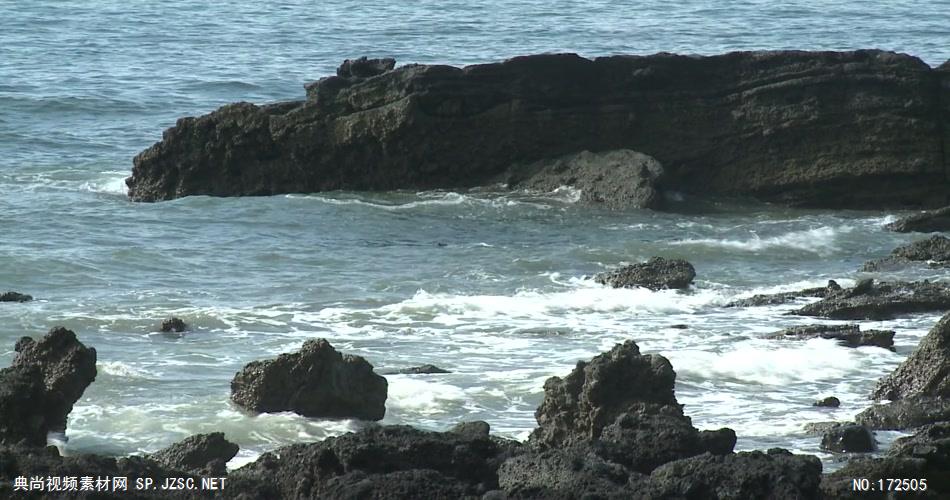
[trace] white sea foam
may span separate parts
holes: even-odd
[[[118,377],[143,379],[152,378],[154,375],[147,370],[130,364],[118,361],[100,361],[97,365],[97,369],[102,373]]]
[[[469,398],[461,388],[442,382],[427,380],[417,377],[395,375],[387,377],[389,384],[387,406],[397,411],[409,411],[416,413],[428,415],[445,412],[450,409],[449,403],[458,406]]]
[[[84,190],[98,193],[119,195],[126,196],[128,193],[128,188],[124,180],[128,176],[128,172],[104,172],[101,174],[110,176],[93,181],[85,181],[79,187]]]
[[[754,233],[747,239],[726,239],[706,238],[688,239],[670,242],[674,245],[697,245],[752,252],[774,249],[791,249],[811,252],[823,255],[839,251],[838,240],[840,235],[851,232],[853,228],[849,226],[826,227],[790,232],[776,236],[772,236],[763,238]]]

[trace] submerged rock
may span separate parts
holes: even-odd
[[[893,350],[895,332],[890,330],[869,330],[861,331],[860,326],[855,324],[843,325],[822,325],[808,325],[788,328],[764,337],[768,339],[803,340],[814,338],[820,338],[837,340],[840,345],[847,347],[874,346]]]
[[[0,293],[0,302],[25,302],[32,301],[33,297],[29,295],[13,291],[9,291]]]
[[[154,461],[170,469],[184,471],[200,476],[210,476],[221,477],[227,474],[226,464],[238,453],[239,449],[237,445],[226,440],[222,432],[194,435],[172,445],[149,456]]]
[[[136,156],[127,184],[133,201],[157,201],[192,195],[239,196],[339,190],[446,189],[481,186],[512,166],[583,151],[634,150],[652,156],[664,165],[668,188],[707,195],[742,195],[785,204],[830,207],[936,206],[946,202],[947,183],[943,147],[940,73],[913,56],[871,50],[848,52],[738,52],[706,57],[664,54],[586,59],[573,54],[543,54],[460,68],[437,65],[407,65],[390,71],[391,61],[344,64],[338,74],[307,86],[308,100],[261,106],[234,103],[199,118],[182,118],[162,135],[162,140]]]
[[[367,420],[380,420],[384,417],[388,385],[385,378],[374,373],[372,365],[360,356],[341,355],[324,339],[306,341],[299,352],[281,355],[273,360],[251,362],[237,373],[231,383],[231,399],[240,406],[255,412],[269,412],[292,411],[305,416],[333,418],[357,418]]]
[[[822,300],[805,306],[791,313],[797,315],[823,317],[833,319],[855,319],[878,320],[890,319],[898,315],[917,312],[942,311],[950,310],[950,286],[942,283],[923,282],[883,282],[877,283],[870,279],[860,281],[855,287],[836,291],[825,296]]]
[[[399,369],[392,369],[380,371],[380,374],[384,375],[405,374],[441,374],[452,373],[449,371],[430,364],[426,364],[424,365]]]
[[[870,452],[876,450],[876,443],[873,433],[865,426],[853,424],[842,424],[833,427],[825,432],[822,437],[821,444],[821,448],[828,451],[841,453],[866,452]]]
[[[179,333],[183,332],[187,329],[187,325],[184,321],[179,318],[175,317],[171,317],[162,321],[160,328],[160,332],[172,332]]]
[[[927,396],[941,398],[950,398],[950,313],[937,323],[920,342],[915,351],[890,374],[880,380],[872,393],[872,399],[883,399],[896,400],[912,396]]]
[[[691,284],[696,274],[694,267],[687,261],[680,259],[667,259],[660,257],[654,257],[643,263],[630,265],[611,271],[600,273],[594,277],[595,282],[617,288],[627,288],[644,287],[652,290],[669,289],[685,289]]]
[[[0,443],[5,444],[25,443],[33,446],[46,446],[47,434],[52,431],[65,431],[68,415],[76,402],[96,377],[96,351],[80,343],[73,332],[62,327],[54,327],[39,342],[25,336],[17,342],[15,348],[17,353],[10,368],[0,369]]]
[[[892,251],[891,255],[885,258],[867,262],[862,268],[862,271],[869,272],[878,271],[902,267],[915,263],[926,263],[933,267],[944,267],[950,265],[950,239],[942,236],[931,236],[933,237],[901,246]]]
[[[906,217],[886,225],[885,228],[897,232],[921,232],[925,233],[950,231],[950,205],[936,210],[926,211]]]
[[[724,307],[753,307],[784,304],[805,297],[825,297],[842,289],[835,280],[829,280],[828,284],[824,287],[811,288],[790,292],[784,292],[773,294],[758,294],[749,298],[736,300],[729,303]]]
[[[631,150],[615,150],[596,153],[585,151],[547,160],[542,160],[526,165],[514,166],[504,180],[510,189],[526,189],[550,192],[566,185],[581,190],[581,200],[593,203],[601,203],[612,209],[639,208],[658,208],[663,200],[658,186],[663,175],[663,169],[659,162],[651,157]]]

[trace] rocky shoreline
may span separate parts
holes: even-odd
[[[235,103],[198,118],[183,118],[163,134],[162,140],[138,155],[127,183],[132,201],[162,201],[192,195],[232,196],[314,192],[334,190],[459,189],[504,182],[513,187],[545,189],[562,184],[582,186],[590,199],[612,206],[659,207],[663,190],[709,195],[747,196],[788,205],[833,208],[933,208],[947,205],[950,129],[950,63],[934,69],[913,56],[873,50],[848,52],[741,52],[705,57],[666,54],[585,58],[572,54],[543,54],[466,67],[410,64],[396,68],[393,59],[347,60],[334,75],[307,85],[307,100],[262,105]]]

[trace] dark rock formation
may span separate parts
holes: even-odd
[[[13,291],[6,292],[0,293],[0,302],[25,302],[32,301],[33,297],[29,295]]]
[[[839,399],[833,396],[829,396],[818,400],[813,403],[813,406],[819,407],[838,408],[841,404]]]
[[[859,423],[873,429],[888,430],[896,430],[913,428],[936,422],[950,421],[950,398],[936,398],[924,396],[911,396],[890,403],[871,406],[855,416],[855,420]]]
[[[917,395],[941,398],[950,398],[950,313],[937,323],[920,342],[917,348],[896,370],[879,381],[872,394],[872,398],[895,400]]]
[[[849,424],[841,424],[830,429],[823,434],[821,442],[821,448],[828,451],[841,453],[862,452],[870,452],[876,450],[876,442],[873,434],[868,428],[861,425]]]
[[[615,498],[619,499],[624,497],[624,492],[630,492],[629,483],[635,483],[647,477],[636,473],[631,477],[630,472],[620,465],[605,461],[590,451],[571,449],[563,450],[553,449],[544,451],[531,451],[506,461],[498,470],[499,485],[507,494],[506,498]]]
[[[888,330],[871,330],[861,331],[859,325],[854,324],[844,325],[818,325],[808,325],[788,328],[764,337],[769,339],[802,340],[814,338],[835,339],[841,345],[846,347],[875,346],[893,350],[894,331]]]
[[[936,210],[926,211],[906,217],[885,226],[887,229],[898,232],[919,232],[926,233],[950,231],[950,205]],[[945,141],[950,140],[950,138],[945,138]]]
[[[449,371],[430,364],[426,364],[418,366],[400,369],[392,369],[379,371],[381,375],[408,374],[439,374],[452,373]]]
[[[217,433],[193,435],[149,456],[149,458],[166,467],[174,470],[185,471],[198,476],[211,476],[218,477],[225,476],[227,472],[226,465],[239,451],[239,446],[226,440],[223,433]]]
[[[823,317],[833,319],[852,319],[881,320],[893,318],[897,315],[917,312],[940,311],[950,310],[950,286],[942,283],[923,282],[883,282],[877,283],[869,279],[860,281],[855,287],[834,292],[827,295],[820,301],[807,305],[791,313],[797,315]]]
[[[658,54],[650,56],[613,56],[589,60],[570,53],[519,57],[500,63],[464,67],[410,65],[389,71],[390,62],[345,63],[338,75],[307,86],[308,100],[263,106],[242,103],[229,105],[201,118],[184,118],[163,134],[162,141],[137,155],[128,183],[131,200],[156,201],[197,194],[228,196],[322,191],[457,188],[483,185],[512,166],[583,151],[636,150],[656,158],[666,168],[666,185],[677,190],[713,195],[748,195],[788,204],[830,207],[934,207],[948,203],[940,91],[942,74],[911,56],[871,50],[848,52],[744,52],[705,57]]]
[[[17,353],[10,368],[0,370],[0,444],[24,443],[35,446],[46,446],[48,431],[65,431],[68,414],[73,406],[96,376],[96,351],[83,345],[70,330],[58,326],[37,342],[28,337],[21,338],[16,344],[15,349]]]
[[[550,192],[564,186],[571,186],[581,191],[581,200],[592,203],[601,203],[612,209],[639,208],[659,208],[663,200],[658,187],[663,175],[663,168],[655,159],[644,154],[628,150],[615,150],[597,153],[586,151],[548,160],[542,160],[526,165],[515,165],[504,181],[511,189],[526,189]]]
[[[276,359],[249,363],[231,381],[232,401],[245,408],[257,412],[293,411],[304,416],[336,418],[356,418],[368,420],[380,420],[384,417],[388,385],[386,379],[374,373],[372,365],[360,356],[341,355],[324,339],[306,341],[299,352],[281,355]]]
[[[373,59],[369,59],[365,56],[354,60],[346,59],[337,70],[337,76],[344,78],[349,78],[362,79],[380,75],[395,68],[395,59],[391,58]]]
[[[825,287],[810,288],[797,291],[772,294],[759,294],[749,298],[737,300],[729,303],[724,307],[752,307],[784,304],[805,297],[818,297],[823,298],[829,295],[842,290],[836,281],[830,279],[828,283]]]
[[[614,288],[627,287],[625,288],[644,287],[652,290],[669,289],[685,289],[691,284],[696,275],[694,267],[687,261],[680,259],[667,259],[660,257],[654,257],[643,263],[630,265],[611,271],[597,274],[594,279],[597,283],[608,285]]]
[[[160,327],[160,331],[165,332],[172,332],[179,333],[183,332],[187,329],[187,325],[184,321],[179,318],[175,317],[171,317],[164,320],[163,321]]]
[[[950,239],[942,236],[931,236],[933,237],[901,246],[892,251],[891,255],[885,258],[867,262],[863,267],[861,271],[870,272],[879,271],[903,267],[915,263],[926,263],[932,267],[943,267],[950,266]]]

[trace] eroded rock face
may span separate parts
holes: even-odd
[[[355,418],[367,420],[381,420],[384,416],[388,385],[386,379],[374,373],[372,365],[360,356],[341,355],[324,339],[306,341],[299,352],[281,355],[273,360],[251,362],[237,373],[231,383],[232,399],[238,405],[255,412],[269,412],[292,411],[305,416],[333,418]]]
[[[912,215],[886,225],[885,228],[898,232],[920,232],[925,233],[950,231],[950,205],[945,207]]]
[[[53,431],[65,431],[67,418],[75,403],[96,377],[96,350],[87,347],[77,340],[74,332],[57,326],[37,342],[28,337],[21,338],[16,344],[15,349],[17,353],[10,368],[0,369],[0,442],[7,444],[25,443],[36,446],[45,446],[47,433]]]
[[[919,312],[950,310],[950,285],[925,281],[919,282],[878,282],[868,279],[857,283],[855,287],[841,290],[828,294],[820,301],[807,305],[791,313],[796,315],[822,317],[833,319],[852,319],[881,320],[890,319],[898,315]]]
[[[872,394],[872,398],[896,400],[911,396],[927,396],[939,398],[950,398],[950,313],[939,321],[920,342],[917,348],[896,370],[879,381]]]
[[[582,201],[601,204],[613,209],[642,208],[659,208],[662,203],[662,195],[658,188],[664,172],[659,162],[651,157],[631,150],[615,150],[596,153],[586,151],[548,160],[541,160],[527,165],[513,166],[505,181],[510,189],[525,189],[550,192],[566,185],[580,190]]]
[[[598,274],[593,278],[597,283],[608,285],[614,288],[627,288],[644,287],[652,290],[669,289],[685,289],[691,284],[696,274],[694,267],[687,261],[680,259],[668,259],[660,257],[654,257],[644,263],[625,266],[615,270]]]
[[[217,433],[193,435],[149,456],[153,460],[164,466],[174,470],[186,471],[199,476],[206,476],[221,477],[227,474],[226,464],[239,452],[239,446],[226,440],[223,433]]]
[[[852,52],[745,52],[706,57],[665,54],[587,59],[569,53],[517,57],[501,63],[464,67],[410,65],[389,71],[389,63],[344,64],[339,74],[308,86],[308,100],[263,106],[237,103],[198,118],[184,118],[163,134],[162,141],[137,155],[128,184],[132,200],[157,201],[198,194],[221,196],[262,195],[342,189],[367,190],[454,188],[482,186],[512,166],[579,152],[628,149],[652,156],[664,165],[669,188],[710,195],[747,195],[786,204],[830,207],[941,206],[947,203],[940,91],[941,74],[914,57],[865,49]]]
[[[931,236],[933,237],[901,246],[892,251],[891,255],[885,258],[867,262],[863,267],[861,271],[870,272],[899,268],[916,263],[923,263],[935,267],[945,267],[950,265],[950,239],[942,236]]]
[[[788,328],[766,336],[765,338],[783,340],[805,340],[813,338],[820,338],[837,340],[840,345],[847,347],[874,346],[893,350],[895,332],[890,330],[860,330],[860,326],[856,324],[848,325],[808,325]]]

